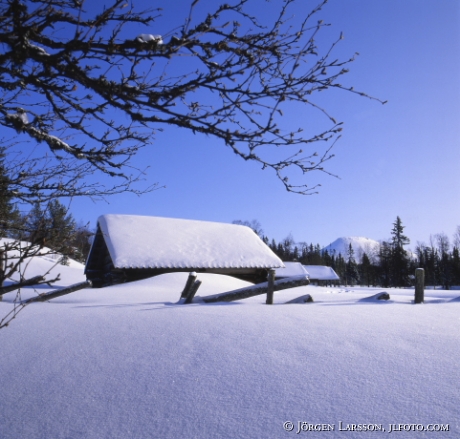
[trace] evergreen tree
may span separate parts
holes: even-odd
[[[308,251],[308,255],[309,263],[310,265],[314,265],[315,254],[315,250],[313,245],[311,242]]]
[[[438,264],[439,259],[438,252],[435,246],[433,236],[430,236],[430,247],[426,247],[426,258],[427,272],[428,276],[426,276],[427,280],[427,284],[431,284],[435,289],[438,284],[439,280],[439,262]]]
[[[16,236],[20,236],[22,219],[19,211],[13,203],[13,197],[10,188],[10,180],[7,174],[4,164],[4,152],[3,148],[0,148],[0,238],[5,237],[10,237],[15,238]]]
[[[460,250],[458,247],[454,247],[452,253],[452,281],[453,285],[460,286]]]
[[[277,254],[277,244],[275,240],[276,239],[272,239],[270,244],[269,245],[270,249],[276,254]]]
[[[300,257],[300,262],[304,265],[308,265],[308,246],[306,242],[302,242],[301,244]]]
[[[292,254],[292,260],[295,261],[299,261],[300,258],[298,246],[296,245],[295,244]]]
[[[327,249],[321,254],[323,264],[321,265],[324,265],[332,267],[334,263],[334,259],[333,256],[330,255]]]
[[[362,260],[360,270],[361,276],[360,274],[361,283],[363,283],[369,287],[372,282],[373,284],[372,265],[368,256],[366,252],[364,252],[362,256]]]
[[[457,226],[456,230],[453,237],[452,263],[452,279],[453,285],[460,286],[460,226]]]
[[[450,246],[448,237],[445,233],[441,233],[436,235],[436,239],[438,248],[439,256],[438,260],[439,274],[439,279],[442,286],[446,290],[450,289],[451,284],[452,280],[451,265],[451,256],[449,253]]]
[[[46,246],[58,253],[62,253],[63,257],[63,263],[67,263],[67,257],[75,255],[75,239],[77,230],[76,223],[74,219],[65,206],[56,199],[50,201],[43,210],[39,203],[35,203],[27,219],[28,238],[31,243],[42,247]]]
[[[283,243],[278,243],[277,248],[275,252],[277,255],[281,260],[286,260],[286,256],[284,248],[282,244]]]
[[[341,283],[346,283],[346,263],[341,253],[339,253],[335,261],[335,269],[334,269],[341,280]]]
[[[380,244],[379,253],[379,269],[378,271],[380,283],[383,287],[390,287],[391,269],[391,246],[388,242],[384,241]]]
[[[76,223],[71,214],[69,213],[67,208],[57,200],[52,200],[49,204],[47,210],[50,228],[49,229],[47,245],[65,255],[72,255],[73,251],[73,242],[76,230]]]
[[[325,265],[323,256],[322,256],[321,252],[321,248],[319,244],[316,244],[315,248],[314,246],[313,261],[313,265]]]
[[[85,263],[89,253],[91,246],[91,239],[94,233],[90,231],[87,225],[79,225],[75,231],[73,241],[73,258],[82,263]]]
[[[454,248],[460,249],[460,226],[457,226],[456,230],[454,233],[453,240],[453,244]]]
[[[350,284],[352,287],[355,283],[359,282],[359,277],[358,268],[356,262],[354,258],[354,250],[350,242],[347,252],[346,276],[346,284]]]
[[[392,234],[391,268],[391,278],[393,286],[398,287],[404,287],[409,285],[409,256],[404,248],[410,241],[408,237],[404,235],[404,227],[399,216],[398,215],[393,225]]]
[[[38,202],[36,202],[29,213],[26,217],[26,226],[27,234],[26,238],[33,244],[37,244],[43,246],[45,246],[49,228],[49,219],[46,214],[45,210],[43,210]]]

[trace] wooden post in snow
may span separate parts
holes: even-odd
[[[424,269],[422,268],[417,268],[415,271],[415,292],[414,303],[416,304],[423,303],[424,301]]]
[[[197,273],[195,272],[190,272],[186,282],[186,284],[181,294],[180,299],[184,299],[188,297],[190,289],[196,280],[197,276]]]
[[[268,280],[267,295],[266,304],[273,304],[274,289],[275,273],[275,269],[269,269],[268,271],[267,282]]]
[[[185,299],[184,304],[188,304],[192,303],[194,297],[196,293],[202,282],[201,280],[196,280],[190,288],[187,296]]]

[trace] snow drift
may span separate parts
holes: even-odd
[[[397,438],[460,438],[460,422],[458,417],[460,370],[458,366],[460,347],[459,316],[460,302],[452,301],[460,292],[427,290],[425,305],[412,305],[413,290],[389,289],[390,300],[361,300],[386,290],[369,288],[332,288],[308,286],[275,293],[275,305],[267,306],[263,296],[232,303],[176,305],[188,273],[172,273],[137,282],[98,289],[87,289],[44,303],[30,304],[11,325],[0,332],[0,365],[2,384],[0,388],[0,429],[2,439],[31,438],[35,439],[234,438],[272,438],[295,437],[299,425],[331,424],[335,431],[309,431],[304,434],[311,438],[365,438],[384,437],[380,432],[339,430],[349,425],[379,425],[388,432],[391,424],[448,425],[449,431],[436,433],[425,431],[398,431]],[[203,296],[243,287],[249,283],[226,276],[198,273],[203,282],[199,292]],[[83,276],[83,269],[60,266],[62,277],[69,275],[68,284],[75,282],[73,270]],[[284,303],[304,294],[312,294],[314,303],[284,305]],[[7,294],[0,306],[1,315],[10,309],[14,294]],[[43,260],[34,261],[28,269],[41,271]],[[285,431],[291,421],[294,431]]]

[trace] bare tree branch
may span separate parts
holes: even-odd
[[[312,101],[312,95],[323,90],[335,88],[370,97],[338,83],[356,57],[340,60],[331,58],[341,35],[323,55],[318,53],[316,37],[327,24],[313,19],[328,0],[322,1],[295,27],[288,12],[295,0],[285,0],[270,26],[264,26],[246,10],[250,0],[242,0],[215,6],[202,21],[195,19],[196,1],[191,2],[190,12],[183,25],[166,36],[146,34],[130,35],[124,30],[137,24],[140,30],[162,18],[158,10],[137,10],[123,1],[115,0],[99,14],[91,16],[84,3],[67,0],[30,1],[8,0],[0,5],[0,87],[6,92],[0,103],[0,123],[46,146],[54,159],[77,159],[86,172],[94,170],[125,179],[125,185],[132,187],[133,177],[126,173],[131,159],[139,149],[152,141],[155,130],[168,126],[182,128],[218,138],[243,160],[259,162],[263,169],[272,169],[288,191],[309,194],[316,189],[305,184],[291,184],[287,178],[289,169],[297,169],[304,175],[313,171],[325,172],[324,164],[333,157],[328,146],[322,154],[314,145],[338,139],[343,125]],[[282,126],[282,113],[294,103],[308,106],[322,113],[330,122],[330,127],[312,135],[305,135],[304,127]],[[264,151],[273,148],[285,155],[283,159],[275,159]],[[49,187],[46,178],[43,187],[62,196],[60,189]],[[65,35],[56,35],[55,29],[65,25]]]

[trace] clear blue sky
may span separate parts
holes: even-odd
[[[319,195],[304,196],[287,193],[271,171],[261,171],[260,166],[244,162],[218,141],[170,128],[156,136],[154,144],[139,153],[136,162],[139,166],[150,165],[146,183],[158,182],[168,187],[143,196],[121,195],[96,204],[88,200],[74,200],[70,208],[77,219],[94,223],[99,215],[109,213],[141,214],[229,222],[236,219],[260,221],[266,235],[279,240],[291,233],[296,241],[306,241],[326,245],[341,236],[364,236],[378,240],[388,238],[396,216],[400,215],[413,248],[418,240],[428,242],[430,234],[445,232],[450,238],[460,221],[460,2],[455,0],[331,0],[317,17],[332,24],[323,34],[324,48],[343,32],[345,37],[336,50],[339,57],[348,57],[359,51],[360,55],[351,67],[345,83],[389,102],[385,105],[337,90],[324,92],[319,101],[337,119],[345,122],[344,134],[335,147],[336,156],[329,164],[328,170],[339,175],[340,179],[312,173],[309,183],[322,183]],[[174,2],[175,9],[165,9],[165,17],[151,33],[163,33],[170,30],[185,0]],[[258,14],[268,14],[281,0],[253,1]],[[317,1],[299,0],[295,12],[297,16],[304,16]],[[296,111],[297,123],[308,123],[307,112]],[[215,1],[202,0],[203,7]]]

